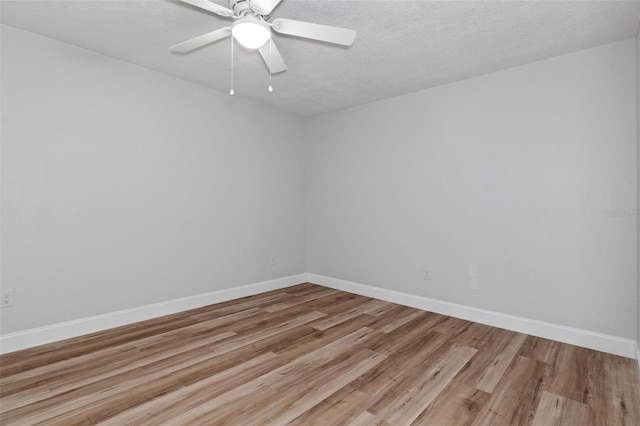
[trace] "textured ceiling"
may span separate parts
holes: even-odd
[[[286,72],[273,76],[274,93],[268,93],[269,74],[258,53],[235,49],[235,95],[274,106],[295,114],[311,116],[391,97],[506,68],[635,36],[640,16],[640,1],[353,1],[283,0],[271,17],[283,17],[354,29],[358,35],[353,47],[346,48],[275,34],[274,38],[289,68]],[[167,47],[190,38],[228,25],[231,21],[174,0],[118,1],[108,0],[59,1],[1,0],[1,23],[36,33],[225,92],[230,88],[230,42],[225,40],[186,54],[171,53]],[[226,0],[217,0],[219,4],[227,6]]]

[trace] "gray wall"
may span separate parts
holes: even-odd
[[[636,208],[636,98],[635,39],[630,39],[323,116],[310,120],[309,175],[309,272],[428,297],[633,339],[636,335],[636,218],[628,212]],[[468,263],[479,264],[479,291],[468,290]],[[422,280],[423,267],[431,268],[432,279]]]
[[[637,101],[636,105],[637,119],[636,123],[637,129],[637,201],[638,199],[637,211],[640,212],[640,32],[636,40],[636,79]],[[636,337],[637,345],[640,346],[640,214],[637,217],[637,272],[638,276],[637,299],[637,335]],[[640,376],[640,369],[638,372]]]
[[[2,288],[15,288],[16,307],[1,310],[2,334],[307,271],[400,291],[630,338],[640,331],[635,218],[624,213],[637,207],[637,136],[636,79],[636,40],[623,41],[307,120],[2,25]],[[468,262],[479,263],[479,291],[468,290]],[[269,254],[278,254],[278,265],[269,267]],[[423,268],[431,268],[432,280],[422,280]]]
[[[2,334],[298,273],[306,272],[306,120],[97,54],[2,25],[2,287],[15,289],[16,306],[1,310]],[[277,253],[277,266],[269,266],[269,254]]]

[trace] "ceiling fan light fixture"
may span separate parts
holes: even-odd
[[[248,16],[235,22],[232,27],[232,36],[244,47],[250,49],[257,49],[263,46],[271,37],[271,31],[269,25],[264,22],[263,21],[252,16]]]

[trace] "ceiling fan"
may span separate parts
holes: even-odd
[[[249,49],[257,49],[272,74],[285,71],[287,67],[271,36],[271,30],[278,33],[346,46],[351,46],[355,40],[357,31],[288,19],[278,18],[268,23],[269,16],[281,0],[229,0],[229,8],[225,7],[208,0],[180,0],[180,1],[233,20],[231,26],[222,28],[199,36],[173,46],[169,49],[176,52],[185,53],[226,38],[231,36],[243,46]]]

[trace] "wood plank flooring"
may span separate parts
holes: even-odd
[[[309,284],[292,287],[0,356],[0,425],[72,425],[89,424],[122,425],[287,425],[532,425],[537,426],[640,425],[640,389],[633,360],[500,329]]]

